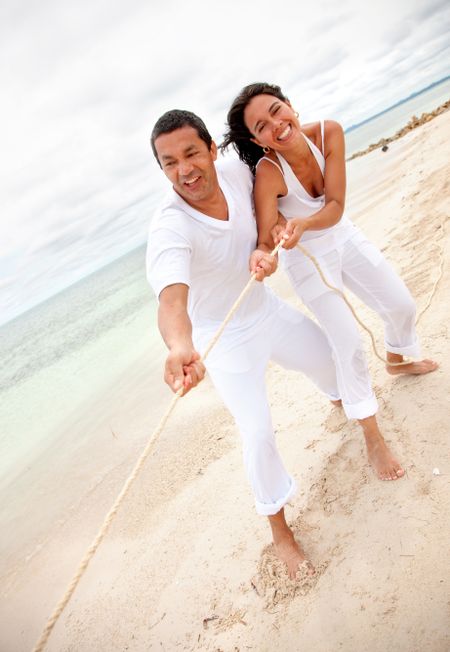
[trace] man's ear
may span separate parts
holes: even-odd
[[[213,161],[215,161],[217,160],[218,150],[217,146],[214,140],[211,141],[210,151]]]

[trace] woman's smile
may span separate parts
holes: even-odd
[[[286,127],[283,130],[278,136],[275,140],[282,142],[288,139],[291,134],[292,130],[292,126],[288,123]]]

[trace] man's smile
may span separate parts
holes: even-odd
[[[200,176],[196,176],[189,180],[184,182],[184,185],[190,186],[189,187],[194,185],[201,177]]]

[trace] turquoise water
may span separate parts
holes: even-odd
[[[0,357],[2,364],[0,375],[0,482],[30,463],[41,447],[57,439],[67,417],[122,376],[134,360],[138,360],[144,349],[153,346],[159,357],[148,373],[154,375],[155,387],[162,385],[161,356],[164,348],[156,328],[156,303],[146,282],[144,265],[145,249],[143,245],[22,315],[0,327]],[[450,97],[450,79],[351,131],[347,136],[347,153],[363,149],[383,136],[390,135],[407,123],[412,115],[432,110]]]
[[[48,446],[63,428],[68,415],[75,414],[77,409],[90,401],[124,372],[154,340],[161,349],[159,336],[155,329],[155,301],[146,282],[144,265],[145,249],[141,247],[130,253],[0,328],[0,357],[2,364],[0,375],[0,482],[12,472],[19,473],[44,444]]]

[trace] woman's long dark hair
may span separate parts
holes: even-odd
[[[245,109],[249,103],[255,96],[263,94],[271,95],[282,101],[289,101],[282,92],[279,86],[266,83],[254,83],[244,87],[232,103],[227,116],[227,129],[224,134],[224,139],[219,148],[223,151],[232,145],[241,160],[246,163],[254,175],[257,162],[263,157],[264,153],[261,147],[250,140],[253,136],[246,126],[244,120],[244,113]]]

